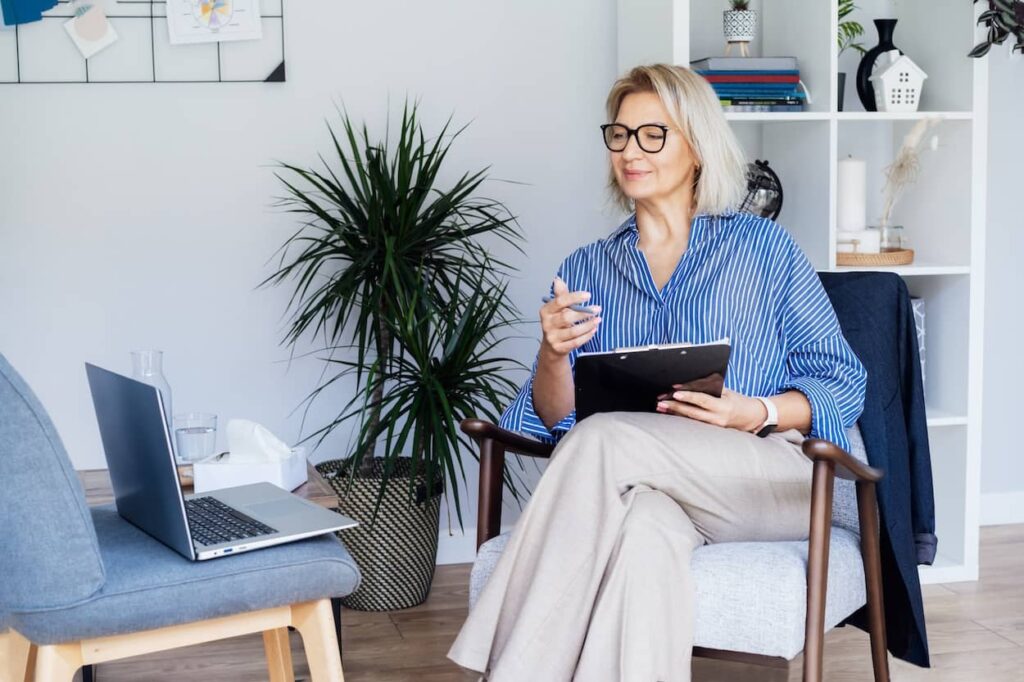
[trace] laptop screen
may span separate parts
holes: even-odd
[[[86,370],[119,515],[156,539],[187,557],[196,559],[189,532],[167,424],[159,390],[152,386],[87,363]]]

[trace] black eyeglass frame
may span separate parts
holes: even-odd
[[[670,129],[669,127],[661,124],[644,124],[632,129],[622,124],[614,123],[600,125],[602,133],[602,138],[606,147],[609,151],[618,153],[624,151],[628,145],[630,137],[633,137],[641,150],[647,153],[658,153],[663,150],[666,143],[667,135]],[[656,128],[662,132],[661,145],[656,149],[647,149],[644,145],[639,136],[639,132],[645,128]],[[626,135],[625,142],[621,149],[616,149],[611,146],[608,139],[606,130],[613,127],[620,128],[626,130]]]

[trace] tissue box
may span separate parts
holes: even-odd
[[[305,447],[293,448],[288,457],[281,460],[239,463],[231,463],[229,458],[215,457],[193,463],[194,492],[196,493],[260,482],[269,482],[287,491],[292,491],[307,481],[307,468]]]

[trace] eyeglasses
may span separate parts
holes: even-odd
[[[605,124],[600,126],[602,132],[605,145],[611,152],[620,152],[625,149],[631,136],[635,138],[640,149],[648,153],[657,153],[663,150],[669,127],[658,124],[645,124],[633,129],[621,124]]]

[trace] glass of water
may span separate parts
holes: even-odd
[[[216,431],[217,415],[209,413],[191,412],[175,415],[174,419],[175,431],[175,439],[178,459],[184,462],[192,462],[203,459],[214,454],[216,449]]]

